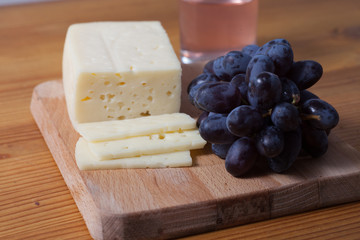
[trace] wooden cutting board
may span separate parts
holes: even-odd
[[[237,179],[227,173],[224,167],[224,161],[212,154],[208,145],[202,150],[192,151],[193,167],[166,169],[131,169],[84,171],[79,171],[74,159],[74,149],[79,136],[72,127],[67,114],[62,83],[56,80],[42,83],[34,89],[31,105],[31,111],[83,217],[93,238],[98,239],[149,239],[172,238],[234,226],[352,201],[360,199],[360,154],[354,148],[339,140],[335,135],[330,135],[329,149],[325,156],[318,159],[305,158],[297,160],[294,166],[285,174],[271,173],[264,164],[259,164],[248,177]],[[194,116],[196,111],[184,103],[182,110]]]

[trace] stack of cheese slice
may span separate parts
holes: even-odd
[[[190,155],[190,150],[203,148],[207,141],[202,139],[196,126],[196,120],[186,114],[180,113],[174,113],[172,114],[167,114],[115,121],[109,121],[79,124],[78,130],[82,137],[78,140],[75,151],[75,155],[78,166],[80,170],[110,169],[123,168],[150,168],[177,167],[192,166],[192,159]]]

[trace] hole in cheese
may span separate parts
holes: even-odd
[[[115,96],[116,95],[112,94],[108,93],[107,95],[108,101],[111,101]]]
[[[118,120],[122,120],[125,119],[125,116],[121,116],[117,117]]]
[[[110,81],[105,81],[104,84],[106,86],[110,84]]]
[[[151,115],[149,111],[144,112],[140,113],[140,116],[150,116]]]
[[[87,101],[91,99],[90,97],[86,96],[85,98],[81,99],[81,101]]]
[[[171,91],[167,91],[166,95],[167,93],[167,96],[171,96],[172,94],[172,92]]]
[[[122,109],[125,104],[122,102],[118,102],[117,104],[120,110],[121,109]]]

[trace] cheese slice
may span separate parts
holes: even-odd
[[[132,21],[127,22],[97,22],[74,24],[69,27],[65,41],[63,59],[63,82],[69,116],[75,129],[78,123],[119,120],[144,116],[178,112],[180,108],[181,86],[181,66],[164,29],[158,21]]]
[[[127,138],[131,137],[148,135],[185,130],[196,129],[196,120],[192,118],[188,115],[183,113],[175,113],[171,114],[164,114],[160,115],[121,120],[107,121],[91,123],[83,123],[78,125],[78,131],[88,142],[105,141]]]
[[[98,159],[103,160],[138,156],[143,155],[152,155],[156,154],[197,149],[203,148],[206,142],[200,135],[198,130],[160,134],[156,134],[145,136],[135,137],[112,141],[102,142],[92,142],[88,143],[89,147],[92,152]]]
[[[152,155],[143,156],[130,158],[126,158],[103,161],[101,161],[94,156],[91,152],[89,148],[88,144],[84,138],[79,138],[79,139],[76,145],[75,154],[76,162],[80,170],[90,170],[107,169],[130,168],[154,168],[177,167],[186,167],[192,165],[192,159],[189,151],[184,151],[168,153]]]

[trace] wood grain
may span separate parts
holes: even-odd
[[[160,0],[109,0],[105,1],[89,0],[66,0],[42,3],[0,7],[0,165],[0,239],[91,239],[82,217],[46,144],[30,112],[29,106],[34,87],[41,82],[61,78],[61,66],[62,50],[67,27],[72,23],[102,20],[161,20],[177,53],[179,53],[179,38],[176,1]],[[261,0],[260,5],[258,31],[258,43],[261,44],[273,38],[284,37],[290,41],[294,49],[296,59],[313,59],[318,61],[324,66],[324,75],[321,81],[312,88],[314,92],[334,105],[340,113],[341,119],[340,123],[333,133],[360,151],[360,107],[360,83],[359,79],[360,59],[360,0],[344,0],[340,2],[336,0],[323,1],[319,0]],[[188,239],[358,239],[360,235],[360,201],[292,215],[193,236]]]
[[[171,238],[214,230],[282,216],[353,201],[360,200],[360,153],[337,138],[330,135],[329,149],[326,155],[318,159],[306,158],[297,160],[293,168],[285,174],[275,174],[261,164],[249,176],[239,179],[233,177],[226,172],[223,161],[210,152],[209,148],[192,152],[194,167],[186,168],[154,169],[132,169],[81,171],[77,168],[74,157],[75,145],[79,136],[72,127],[68,116],[61,81],[48,81],[37,86],[34,90],[31,105],[31,111],[57,164],[94,239],[148,239]]]

